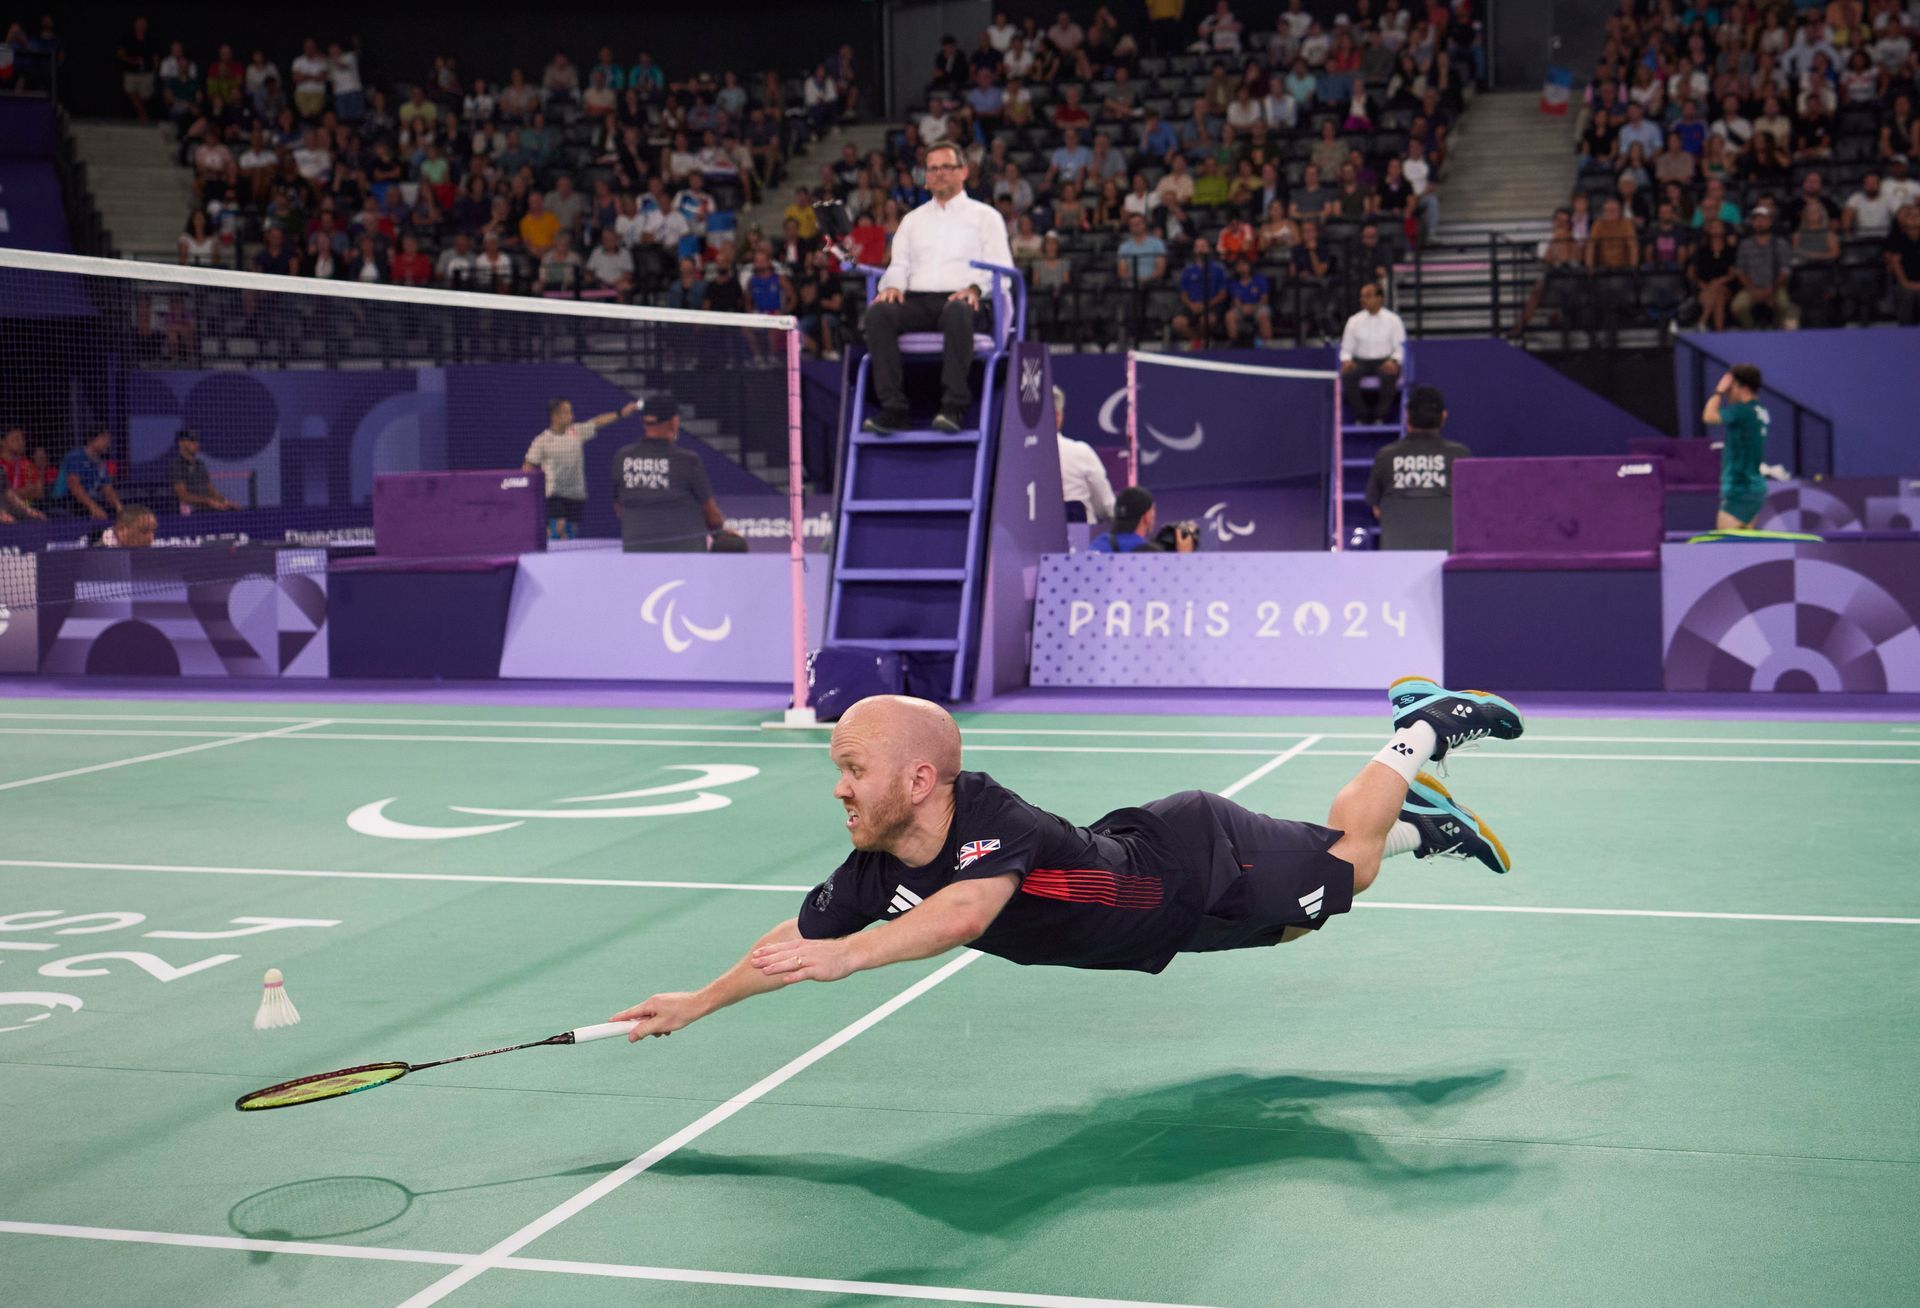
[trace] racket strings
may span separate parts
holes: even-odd
[[[347,1095],[388,1083],[406,1074],[410,1067],[404,1063],[382,1063],[337,1070],[296,1079],[252,1092],[236,1101],[236,1108],[242,1111],[256,1111],[304,1104]]]

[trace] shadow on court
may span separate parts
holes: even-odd
[[[770,1177],[861,1189],[960,1231],[1011,1236],[1058,1212],[1106,1194],[1128,1192],[1140,1203],[1144,1187],[1172,1186],[1261,1170],[1296,1170],[1303,1176],[1367,1187],[1399,1206],[1480,1202],[1505,1189],[1518,1175],[1518,1146],[1476,1141],[1476,1161],[1424,1164],[1402,1157],[1377,1131],[1391,1128],[1371,1114],[1367,1130],[1333,1118],[1337,1106],[1384,1102],[1401,1111],[1409,1129],[1441,1123],[1447,1107],[1488,1092],[1505,1080],[1505,1068],[1411,1080],[1220,1075],[1110,1098],[1081,1110],[1020,1118],[949,1141],[911,1162],[877,1162],[823,1154],[733,1155],[686,1149],[656,1164],[653,1175]]]
[[[229,1227],[243,1237],[267,1240],[323,1240],[363,1234],[391,1224],[408,1213],[416,1199],[560,1178],[597,1177],[619,1169],[627,1160],[621,1159],[555,1172],[419,1191],[388,1178],[367,1175],[331,1176],[286,1183],[256,1193],[237,1202],[228,1212]],[[249,1260],[256,1264],[271,1261],[277,1255],[264,1251],[252,1251]]]

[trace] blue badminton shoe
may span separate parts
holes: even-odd
[[[1409,787],[1400,818],[1412,824],[1420,833],[1420,844],[1414,852],[1416,858],[1445,857],[1469,858],[1479,861],[1495,873],[1504,874],[1512,868],[1512,861],[1505,847],[1487,824],[1477,814],[1454,801],[1446,787],[1429,774],[1420,773]]]
[[[1438,744],[1430,759],[1440,761],[1451,748],[1490,736],[1504,741],[1521,737],[1525,726],[1519,710],[1506,699],[1483,691],[1450,691],[1429,678],[1414,676],[1395,680],[1388,689],[1396,730],[1424,721],[1435,729]]]

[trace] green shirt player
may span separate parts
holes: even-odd
[[[1702,414],[1704,423],[1724,425],[1720,505],[1715,524],[1718,530],[1750,529],[1762,506],[1766,489],[1760,470],[1770,423],[1768,411],[1757,402],[1763,376],[1757,366],[1742,363],[1722,377]]]

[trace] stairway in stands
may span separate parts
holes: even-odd
[[[1476,96],[1451,135],[1440,201],[1442,223],[1415,260],[1408,258],[1395,267],[1394,307],[1406,321],[1411,334],[1430,336],[1487,336],[1511,327],[1514,301],[1522,300],[1536,273],[1532,252],[1549,233],[1553,208],[1567,204],[1575,181],[1573,118],[1542,113],[1536,90],[1487,92]]]
[[[112,231],[117,254],[141,260],[172,263],[178,260],[178,239],[195,204],[191,172],[177,163],[171,127],[120,120],[73,120],[70,127],[78,159],[87,166],[88,184],[106,226]]]

